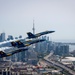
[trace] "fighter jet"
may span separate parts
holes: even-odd
[[[13,54],[17,53],[28,50],[28,46],[30,46],[32,44],[40,42],[45,41],[45,39],[40,39],[30,40],[26,41],[25,39],[21,39],[19,40],[14,40],[16,41],[13,40],[0,43],[0,58],[1,58],[13,55]]]
[[[12,55],[16,53],[22,52],[27,50],[29,49],[25,47],[21,48],[9,47],[3,47],[5,48],[0,48],[0,58],[7,57]]]
[[[27,33],[28,37],[27,36],[28,39],[35,38],[39,37],[43,35],[55,32],[56,31],[43,31],[45,32],[36,33],[38,34],[33,34],[30,32]]]

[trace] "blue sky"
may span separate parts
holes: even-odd
[[[25,34],[30,31],[32,32],[33,20],[34,19],[35,26],[36,30],[36,33],[41,32],[47,30],[55,30],[56,32],[52,34],[48,34],[48,36],[51,36],[49,37],[53,39],[51,40],[75,40],[75,0],[0,0],[0,33],[3,32],[5,32],[7,36],[11,34],[11,35],[16,36],[22,35],[24,37],[28,36]]]

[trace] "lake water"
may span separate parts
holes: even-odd
[[[75,40],[53,40],[56,42],[68,43],[75,43]],[[74,50],[75,50],[75,45],[69,45],[69,50],[70,52]]]
[[[69,45],[69,50],[70,52],[74,50],[75,50],[75,45]]]

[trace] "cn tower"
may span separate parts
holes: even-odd
[[[33,21],[33,26],[32,31],[33,29],[33,34],[35,34],[35,30],[34,19]]]

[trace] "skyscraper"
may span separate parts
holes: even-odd
[[[1,42],[5,41],[5,33],[3,33],[5,32],[1,33],[1,38],[0,36]]]

